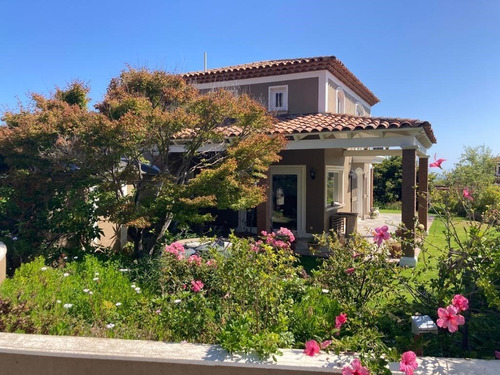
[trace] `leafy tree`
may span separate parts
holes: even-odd
[[[476,218],[489,208],[500,205],[500,188],[495,185],[495,159],[490,148],[484,145],[474,147],[465,147],[463,152],[459,161],[451,171],[446,174],[446,183],[450,188],[449,200],[448,204],[459,214],[465,214],[466,210],[462,203],[461,199],[465,190],[470,196],[468,203],[473,213]]]
[[[278,153],[285,145],[282,137],[270,137],[265,134],[272,125],[272,119],[263,107],[245,95],[235,96],[223,90],[202,93],[187,84],[181,77],[158,71],[128,69],[111,81],[105,99],[96,106],[97,111],[90,111],[86,108],[88,88],[80,82],[73,83],[65,90],[58,90],[48,99],[40,95],[32,95],[34,107],[3,115],[7,126],[0,129],[0,148],[9,169],[3,178],[12,191],[12,206],[1,220],[8,220],[11,232],[30,240],[36,246],[47,248],[60,245],[62,238],[74,237],[82,245],[88,245],[97,234],[94,224],[98,215],[128,226],[136,254],[151,252],[173,223],[186,224],[206,221],[212,218],[209,214],[201,214],[200,208],[240,209],[253,207],[265,199],[264,188],[257,183],[266,175],[268,166],[279,159]]]
[[[398,156],[392,156],[385,159],[381,163],[374,166],[374,200],[382,205],[395,202],[401,200],[402,178],[402,158]]]

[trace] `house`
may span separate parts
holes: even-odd
[[[363,219],[368,216],[373,203],[373,180],[372,165],[383,156],[403,155],[402,221],[409,230],[408,236],[412,236],[418,196],[418,220],[427,228],[427,210],[428,150],[436,141],[430,123],[425,121],[395,118],[375,118],[370,116],[372,107],[380,101],[343,63],[333,56],[265,61],[182,74],[188,82],[203,91],[224,88],[236,93],[246,93],[262,103],[278,119],[271,133],[286,135],[288,143],[278,164],[271,166],[269,173],[267,201],[252,211],[240,212],[233,227],[242,232],[257,232],[274,229],[284,226],[293,230],[299,238],[329,230],[341,212],[343,217],[358,216]],[[408,247],[405,251],[404,264],[414,265],[416,260],[413,250]],[[419,174],[419,185],[415,190],[417,159]],[[237,129],[227,129],[227,137],[236,135]]]

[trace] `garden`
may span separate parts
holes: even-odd
[[[231,234],[222,250],[213,237],[205,240],[214,244],[196,252],[188,252],[182,240],[194,234],[190,229],[213,218],[210,209],[242,209],[254,207],[265,199],[264,187],[258,183],[270,165],[278,160],[284,139],[264,137],[262,130],[273,124],[265,109],[244,96],[234,97],[222,91],[201,95],[177,78],[158,72],[128,70],[110,84],[105,100],[96,106],[98,112],[88,111],[87,87],[75,82],[66,91],[59,90],[50,98],[34,95],[34,108],[4,115],[7,126],[0,128],[0,171],[3,183],[0,187],[0,238],[8,247],[10,277],[0,285],[0,332],[14,332],[218,344],[231,353],[256,353],[263,358],[277,358],[283,348],[299,348],[309,357],[324,352],[353,354],[353,361],[342,370],[344,374],[389,374],[388,363],[395,360],[407,375],[412,374],[418,364],[417,352],[430,356],[491,359],[500,354],[500,190],[487,177],[492,158],[484,159],[485,150],[469,149],[453,172],[435,177],[445,189],[431,189],[432,203],[430,210],[436,217],[428,235],[417,225],[413,229],[420,240],[410,245],[421,248],[417,268],[404,268],[388,258],[392,247],[407,238],[380,226],[369,239],[356,235],[344,239],[328,232],[315,239],[329,256],[314,263],[293,253],[294,234],[286,228],[244,239]],[[95,244],[101,233],[95,223],[103,217],[128,227],[129,244],[119,251]],[[245,125],[245,137],[233,140],[224,153],[197,154],[201,144],[223,140],[215,128],[230,121]],[[439,327],[438,333],[415,339],[411,331],[411,316],[429,315]],[[169,149],[178,146],[171,139],[180,132],[191,136],[181,157],[174,157]],[[143,155],[158,154],[156,163],[148,163]],[[438,159],[429,165],[439,167],[444,159]]]

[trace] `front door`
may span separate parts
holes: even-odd
[[[270,188],[271,196],[271,221],[273,230],[278,230],[282,227],[288,228],[301,237],[304,233],[304,225],[303,214],[305,211],[303,206],[305,203],[303,198],[304,188],[304,173],[305,167],[299,166],[279,166],[271,167],[271,184]]]

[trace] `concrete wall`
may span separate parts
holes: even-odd
[[[254,356],[231,355],[218,346],[182,343],[178,344],[148,341],[77,337],[30,335],[7,333],[0,333],[0,369],[2,375],[46,375],[83,375],[87,374],[98,375],[137,375],[201,375],[287,375],[340,374],[342,366],[351,362],[352,357],[321,354],[312,358],[307,356],[300,350],[283,350],[283,356],[277,356],[277,362],[260,360]]]
[[[6,274],[7,258],[6,260],[7,249],[6,245],[2,242],[0,242],[0,283],[6,278]]]

